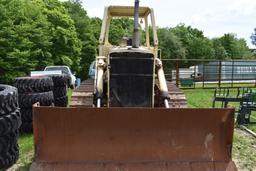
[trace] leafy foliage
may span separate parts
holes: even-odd
[[[203,35],[203,32],[195,28],[193,28],[190,26],[186,26],[183,24],[181,24],[172,29],[172,32],[179,38],[182,43],[182,44],[186,50],[186,59],[212,59],[214,55],[214,50],[213,52],[211,41]]]
[[[37,70],[41,70],[48,65],[68,65],[83,79],[87,78],[90,63],[94,60],[97,53],[102,21],[100,18],[92,18],[88,17],[86,10],[81,6],[82,0],[71,0],[63,2],[56,0],[0,0],[0,83],[10,83],[15,77],[20,76],[28,75],[30,71]],[[202,31],[184,24],[180,24],[173,28],[158,28],[159,46],[161,50],[163,58],[170,59],[174,59],[178,58],[183,59],[249,59],[254,58],[252,54],[248,53],[249,49],[244,39],[239,39],[233,34],[226,34],[219,38],[210,39],[204,36]],[[121,38],[126,37],[132,38],[133,26],[133,19],[119,18],[112,20],[109,33],[109,42],[114,45],[118,45]],[[141,44],[145,44],[145,32],[141,26]],[[254,44],[256,45],[256,30],[251,37]],[[184,62],[183,67],[193,66],[193,62]],[[151,45],[153,45],[153,38],[151,35],[150,40]],[[150,26],[149,31],[152,36],[152,29]],[[166,66],[171,68],[171,65]]]
[[[238,39],[235,34],[224,34],[224,36],[223,36],[219,39],[222,45],[225,49],[228,57],[228,59],[250,59],[252,55],[253,54],[248,53],[249,48],[248,47],[246,43],[246,40],[242,39]]]
[[[78,35],[79,40],[82,42],[82,45],[80,57],[81,60],[78,67],[81,67],[81,69],[79,68],[78,72],[78,76],[85,80],[88,74],[88,71],[90,64],[95,58],[96,55],[97,41],[94,35],[93,28],[91,24],[90,23],[90,19],[87,15],[86,11],[82,8],[81,2],[76,0],[77,1],[72,0],[74,1],[70,1],[64,2],[65,9],[66,8],[67,9],[69,14],[73,20],[75,25],[76,31]]]
[[[185,58],[185,48],[183,47],[181,42],[179,38],[174,34],[170,28],[159,28],[158,31],[158,37],[160,41],[159,44],[159,46],[162,51],[162,57],[165,58],[174,59],[178,58],[181,59]]]
[[[10,83],[15,77],[29,74],[30,71],[41,69],[47,65],[66,65],[73,66],[74,70],[79,65],[80,41],[77,37],[76,31],[73,22],[60,2],[56,0],[4,0],[0,2],[0,72],[0,82],[6,83]]]
[[[223,45],[222,44],[221,40],[218,38],[214,38],[213,40],[212,38],[212,42],[214,51],[214,59],[216,59],[223,60],[228,59],[228,55]]]
[[[53,42],[53,46],[51,48],[51,53],[54,59],[54,64],[57,65],[65,65],[72,66],[72,70],[79,71],[80,56],[81,48],[81,42],[77,35],[76,28],[74,24],[74,22],[67,12],[64,6],[57,0],[44,0],[45,7],[44,9],[44,13],[47,17],[48,21],[49,21],[51,26],[50,33],[52,35],[51,40]]]
[[[29,3],[29,1],[11,0],[5,0],[0,2],[0,67],[0,82],[8,82],[16,76],[27,74],[30,71],[40,67],[42,65],[48,63],[53,63],[52,57],[50,49],[53,44],[50,40],[51,38],[49,31],[50,29],[50,24],[47,19],[42,10],[43,2],[36,1],[33,3]]]
[[[97,42],[100,36],[102,21],[101,19],[97,17],[94,17],[90,19],[90,23],[92,30],[93,35],[97,40]]]
[[[122,37],[132,37],[133,27],[133,20],[126,18],[121,18],[117,19],[114,19],[111,21],[109,35],[109,42],[114,45],[118,45]]]

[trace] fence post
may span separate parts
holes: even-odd
[[[203,84],[202,85],[204,89],[205,86],[205,62],[203,62]]]
[[[176,85],[179,89],[179,80],[180,82],[179,77],[179,60],[176,60]]]
[[[219,76],[218,85],[219,89],[221,86],[221,75],[222,63],[223,62],[219,61]]]
[[[194,90],[196,87],[196,76],[198,68],[196,71],[196,67],[198,66],[194,65],[194,79],[193,77]]]
[[[231,86],[233,89],[234,79],[234,60],[232,60],[232,79]]]

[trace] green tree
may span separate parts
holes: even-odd
[[[224,47],[223,47],[219,38],[213,38],[212,41],[214,52],[214,59],[225,60],[223,59],[228,59],[228,55]]]
[[[41,69],[48,65],[67,65],[72,66],[73,69],[78,69],[80,58],[79,58],[81,42],[78,38],[73,21],[68,15],[66,10],[58,0],[2,0],[0,3],[0,76],[0,83],[10,83],[15,77],[20,76],[28,75],[30,71]]]
[[[52,64],[54,63],[50,50],[52,45],[50,31],[50,25],[42,10],[44,4],[40,1],[33,1],[33,3],[27,0],[2,0],[0,3],[0,83],[10,83],[15,77],[25,75],[31,71],[39,68],[43,65]]]
[[[205,38],[202,31],[199,30],[195,28],[190,27],[192,26],[187,26],[184,24],[180,24],[178,25],[172,29],[172,31],[180,40],[185,47],[188,47],[192,39],[193,40],[195,38],[203,38],[201,39]]]
[[[248,47],[245,39],[238,39],[235,34],[233,34],[227,33],[229,34],[224,34],[220,39],[222,45],[225,49],[227,53],[229,59],[250,59],[252,55],[249,51],[249,47]]]
[[[114,45],[118,45],[122,37],[128,37],[132,38],[133,28],[133,20],[126,18],[118,18],[120,19],[115,19],[111,20],[109,35],[109,42]]]
[[[87,13],[83,8],[80,1],[76,0],[69,0],[71,1],[64,2],[64,5],[66,9],[67,9],[70,16],[73,20],[74,21],[78,37],[82,43],[82,48],[80,56],[81,60],[80,63],[81,69],[79,73],[78,74],[82,79],[86,79],[87,77],[90,64],[93,60],[95,60],[97,46],[98,44],[94,34],[94,25],[91,25],[91,21],[89,17],[88,18]]]
[[[191,40],[189,40],[189,43],[187,48],[187,59],[213,59],[214,54],[214,50],[213,50],[211,41],[207,38],[194,38]]]
[[[179,39],[182,43],[183,46],[186,50],[186,59],[212,59],[214,56],[214,51],[212,47],[212,43],[208,38],[204,36],[203,32],[195,28],[193,28],[190,26],[186,26],[183,24],[179,24],[179,25],[172,29],[172,31]],[[190,66],[194,64],[196,62],[186,62],[188,63],[183,63],[187,65],[185,66]]]
[[[159,50],[160,48],[161,50],[162,58],[165,59],[184,59],[185,57],[185,49],[180,41],[177,36],[172,33],[170,28],[158,28]],[[166,72],[170,72],[170,69],[174,67],[175,63],[174,61],[163,61],[164,67]],[[152,30],[151,28],[150,30]],[[152,39],[151,41],[153,41]]]
[[[80,58],[81,46],[81,42],[78,38],[75,26],[74,27],[74,22],[69,15],[62,3],[57,0],[42,0],[45,4],[44,13],[46,15],[51,26],[51,28],[49,31],[52,36],[51,40],[53,44],[51,51],[54,60],[54,64],[59,65],[67,65],[72,67],[72,70],[78,72],[80,68]]]
[[[97,40],[97,45],[98,43],[98,39],[99,41],[101,31],[102,21],[101,19],[97,17],[94,17],[90,19],[90,24],[92,29],[93,27],[92,31],[94,36]]]
[[[177,36],[172,33],[170,28],[159,28],[158,30],[159,46],[160,50],[161,48],[163,58],[170,59],[174,59],[178,58],[181,59],[185,58],[185,49],[180,41]]]

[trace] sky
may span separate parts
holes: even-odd
[[[251,40],[250,37],[253,32],[253,30],[256,26],[256,0],[140,0],[141,6],[148,6],[154,8],[156,20],[156,24],[161,27],[175,27],[178,23],[183,23],[199,29],[203,31],[205,35],[210,38],[222,36],[225,33],[235,33],[238,38],[246,38],[249,48],[256,48],[255,46],[251,44]],[[83,6],[87,12],[90,17],[98,17],[102,18],[104,9],[105,6],[114,5],[134,5],[134,0],[82,0]]]

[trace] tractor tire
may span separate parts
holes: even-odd
[[[68,97],[66,96],[62,96],[64,97],[60,97],[54,100],[54,105],[58,107],[67,107],[68,103]]]
[[[63,74],[64,75],[53,75],[49,76],[51,77],[53,81],[54,87],[60,87],[67,86],[69,84],[68,81],[68,76],[67,76]]]
[[[20,131],[24,133],[32,133],[33,131],[33,123],[31,122],[22,122],[22,124],[20,128]]]
[[[67,76],[66,75],[67,83],[68,87],[71,88],[72,88],[71,81],[71,77]]]
[[[21,108],[31,108],[35,103],[39,102],[41,106],[50,106],[52,103],[54,99],[52,91],[48,91],[50,92],[36,93],[20,94],[19,95],[19,104]]]
[[[14,131],[18,130],[21,125],[21,115],[19,110],[16,110],[16,111],[8,115],[7,115],[0,117],[0,136],[2,136]]]
[[[60,97],[66,96],[67,94],[67,87],[65,86],[61,86],[63,87],[54,87],[53,89],[54,99],[56,99]]]
[[[0,170],[2,169],[6,170],[4,169],[7,169],[14,164],[15,164],[19,157],[19,148],[17,144],[16,144],[12,146],[9,151],[3,154],[0,154]]]
[[[21,112],[22,123],[28,122],[32,122],[32,108],[23,108],[22,107]]]
[[[17,87],[19,93],[35,93],[46,92],[51,91],[53,86],[53,82],[51,78],[46,76],[41,76],[43,77],[22,77],[16,78],[14,85],[16,87]]]
[[[6,85],[0,85],[0,170],[5,169],[11,166],[12,165],[17,161],[19,153],[18,146],[18,131],[21,124],[21,118],[20,111],[18,103],[18,97],[17,88]]]
[[[0,156],[2,156],[7,153],[16,145],[17,145],[18,139],[18,132],[17,130],[14,132],[10,132],[9,134],[2,136],[0,136]]]
[[[17,110],[18,106],[18,96],[17,89],[14,87],[6,85],[1,85],[0,83],[0,116],[6,115],[11,113]]]

